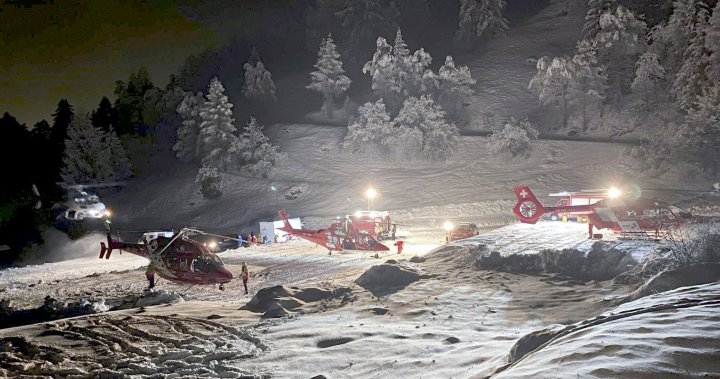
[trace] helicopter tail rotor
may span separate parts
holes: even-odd
[[[106,258],[104,259],[109,259],[113,249],[113,243],[112,238],[110,232],[108,232],[107,235],[107,247],[104,242],[100,242],[101,249],[99,257],[101,259]]]
[[[540,203],[532,192],[528,187],[522,186],[520,187],[515,187],[514,189],[518,201],[514,207],[513,212],[521,223],[535,224],[541,216],[547,212],[547,209]]]

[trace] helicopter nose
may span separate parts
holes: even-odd
[[[222,283],[226,283],[232,281],[233,277],[233,275],[230,271],[225,268],[221,268],[218,272],[217,274],[218,280],[219,278],[218,282]]]

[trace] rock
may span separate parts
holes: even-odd
[[[281,318],[289,315],[290,313],[281,305],[277,302],[273,302],[267,309],[267,311],[260,317],[265,318]]]
[[[257,292],[247,304],[241,308],[255,312],[266,312],[273,303],[276,303],[277,298],[290,296],[293,294],[282,286],[278,285],[273,287],[264,288]]]
[[[657,293],[671,290],[682,287],[710,283],[720,280],[720,263],[700,263],[679,268],[663,272],[654,277],[644,285],[626,297],[623,301],[631,301],[639,298]]]
[[[362,274],[359,278],[355,280],[356,284],[372,293],[376,297],[384,296],[395,292],[418,280],[428,277],[420,274],[419,270],[401,265],[389,264],[380,264],[372,267]]]
[[[389,309],[383,308],[373,308],[369,310],[376,315],[383,315],[388,313],[389,311]]]
[[[533,332],[522,337],[514,344],[509,353],[509,363],[514,363],[526,355],[547,342],[565,328],[565,325],[554,324],[540,330]]]
[[[452,336],[448,337],[449,338],[444,339],[444,343],[445,342],[449,344],[455,344],[460,342],[460,339],[456,337]]]
[[[409,261],[413,263],[422,263],[426,261],[426,258],[418,256],[412,256]]]

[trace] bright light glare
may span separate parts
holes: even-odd
[[[112,213],[109,209],[106,209],[104,213],[104,214],[106,217],[110,217]]]
[[[215,241],[211,241],[209,244],[209,248],[212,249],[216,248],[217,247],[217,243]]]
[[[619,188],[611,187],[608,191],[608,197],[612,199],[620,197],[622,194],[621,190],[617,189]]]
[[[366,191],[366,195],[369,199],[373,199],[376,195],[377,194],[375,190],[371,187]]]
[[[447,221],[443,224],[443,228],[447,231],[451,231],[454,227],[453,223],[449,222],[451,221]]]

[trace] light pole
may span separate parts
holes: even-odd
[[[371,201],[376,195],[377,194],[375,190],[371,187],[366,191],[366,195],[368,202],[368,211],[372,210],[371,209]]]

